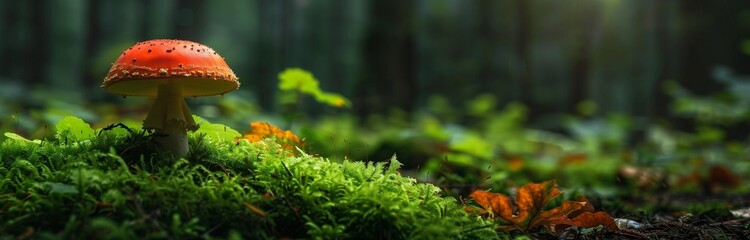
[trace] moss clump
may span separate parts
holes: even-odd
[[[399,164],[394,158],[388,163],[336,162],[300,153],[297,157],[269,140],[256,143],[218,141],[196,134],[190,136],[191,154],[185,159],[176,159],[158,150],[143,134],[106,131],[88,140],[72,140],[61,133],[56,141],[33,142],[9,138],[0,144],[0,173],[3,177],[0,183],[0,238],[20,237],[81,239],[120,238],[130,239],[141,238],[287,238],[426,239],[498,238],[492,224],[467,215],[454,199],[440,197],[438,187],[401,176],[397,171]]]

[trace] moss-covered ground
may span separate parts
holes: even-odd
[[[234,238],[264,239],[268,238],[371,239],[490,239],[499,237],[490,222],[468,215],[455,198],[440,196],[440,189],[430,184],[420,183],[399,173],[399,163],[394,157],[390,162],[370,163],[355,161],[334,162],[302,152],[282,149],[271,139],[255,143],[223,141],[198,133],[190,135],[191,152],[186,158],[175,158],[161,151],[150,141],[147,132],[104,131],[97,132],[95,137],[79,138],[68,130],[58,134],[56,139],[33,142],[17,138],[6,139],[0,145],[0,238],[65,239]]]

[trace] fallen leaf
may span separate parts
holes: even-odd
[[[618,227],[614,220],[610,215],[605,212],[594,212],[596,213],[589,212],[585,212],[573,218],[572,220],[575,226],[580,227],[587,228],[591,228],[596,227],[600,225],[607,228],[612,231],[617,231]]]
[[[489,212],[495,217],[499,217],[503,219],[511,219],[513,214],[512,215],[513,208],[508,197],[502,194],[493,193],[481,190],[476,190],[469,196],[483,208],[479,213],[485,213]]]
[[[698,186],[712,193],[719,192],[723,190],[738,188],[742,183],[741,178],[738,176],[727,167],[723,165],[715,165],[710,167],[707,172],[702,170],[707,167],[699,163],[699,168],[686,175],[679,176],[675,182],[675,185],[684,187],[689,186]]]
[[[558,207],[545,211],[546,205],[554,198],[562,194],[557,188],[556,181],[553,180],[540,183],[529,183],[518,190],[518,195],[515,200],[515,204],[518,209],[518,214],[513,214],[513,206],[509,198],[505,195],[479,190],[474,192],[469,196],[494,218],[502,220],[498,228],[502,230],[518,230],[525,231],[540,226],[546,226],[558,224],[575,224],[566,216],[569,214],[585,207],[585,202],[568,201],[564,202]]]
[[[586,197],[582,195],[578,195],[577,197],[576,195],[576,201],[586,203],[583,207],[579,209],[568,214],[568,218],[573,218],[585,212],[594,212],[595,210],[594,205],[590,203],[590,202]]]
[[[245,139],[251,142],[257,142],[262,140],[266,138],[271,138],[275,137],[278,143],[282,145],[282,148],[289,150],[294,150],[296,147],[304,145],[303,141],[297,136],[292,132],[288,130],[283,130],[269,123],[265,122],[253,122],[249,124],[251,130],[245,132],[242,137],[235,138],[235,143],[242,139]]]
[[[740,178],[729,169],[725,166],[721,165],[715,165],[710,168],[709,173],[708,179],[710,183],[712,189],[729,188],[733,189],[738,187],[742,184]]]

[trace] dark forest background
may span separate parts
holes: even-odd
[[[694,93],[710,93],[724,88],[714,77],[715,68],[724,66],[739,74],[750,73],[750,1],[654,0],[480,0],[474,1],[452,0],[342,0],[176,1],[67,0],[63,1],[31,0],[1,0],[0,6],[0,87],[7,98],[39,87],[65,92],[70,101],[95,102],[114,99],[98,87],[110,64],[122,50],[138,41],[157,38],[188,39],[206,44],[223,55],[243,83],[240,91],[247,92],[265,110],[274,111],[278,73],[288,67],[300,67],[313,72],[325,90],[340,93],[352,100],[354,112],[361,116],[397,108],[410,111],[424,107],[431,95],[444,95],[454,105],[484,93],[494,94],[500,104],[519,100],[528,106],[532,116],[576,111],[577,103],[593,99],[601,112],[618,112],[649,119],[666,116],[669,102],[663,88],[665,81],[675,81]]]

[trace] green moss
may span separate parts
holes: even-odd
[[[0,173],[3,177],[0,183],[0,238],[27,236],[34,238],[178,238],[278,238],[282,237],[331,239],[342,238],[371,239],[437,239],[498,238],[491,224],[466,214],[454,198],[441,197],[438,187],[417,182],[398,173],[399,162],[394,158],[389,163],[335,162],[301,153],[296,156],[270,141],[237,144],[206,137],[200,134],[191,135],[191,154],[185,159],[175,159],[155,147],[144,133],[128,133],[105,131],[90,139],[75,141],[62,136],[60,141],[31,142],[20,139],[8,139],[0,144]]]

